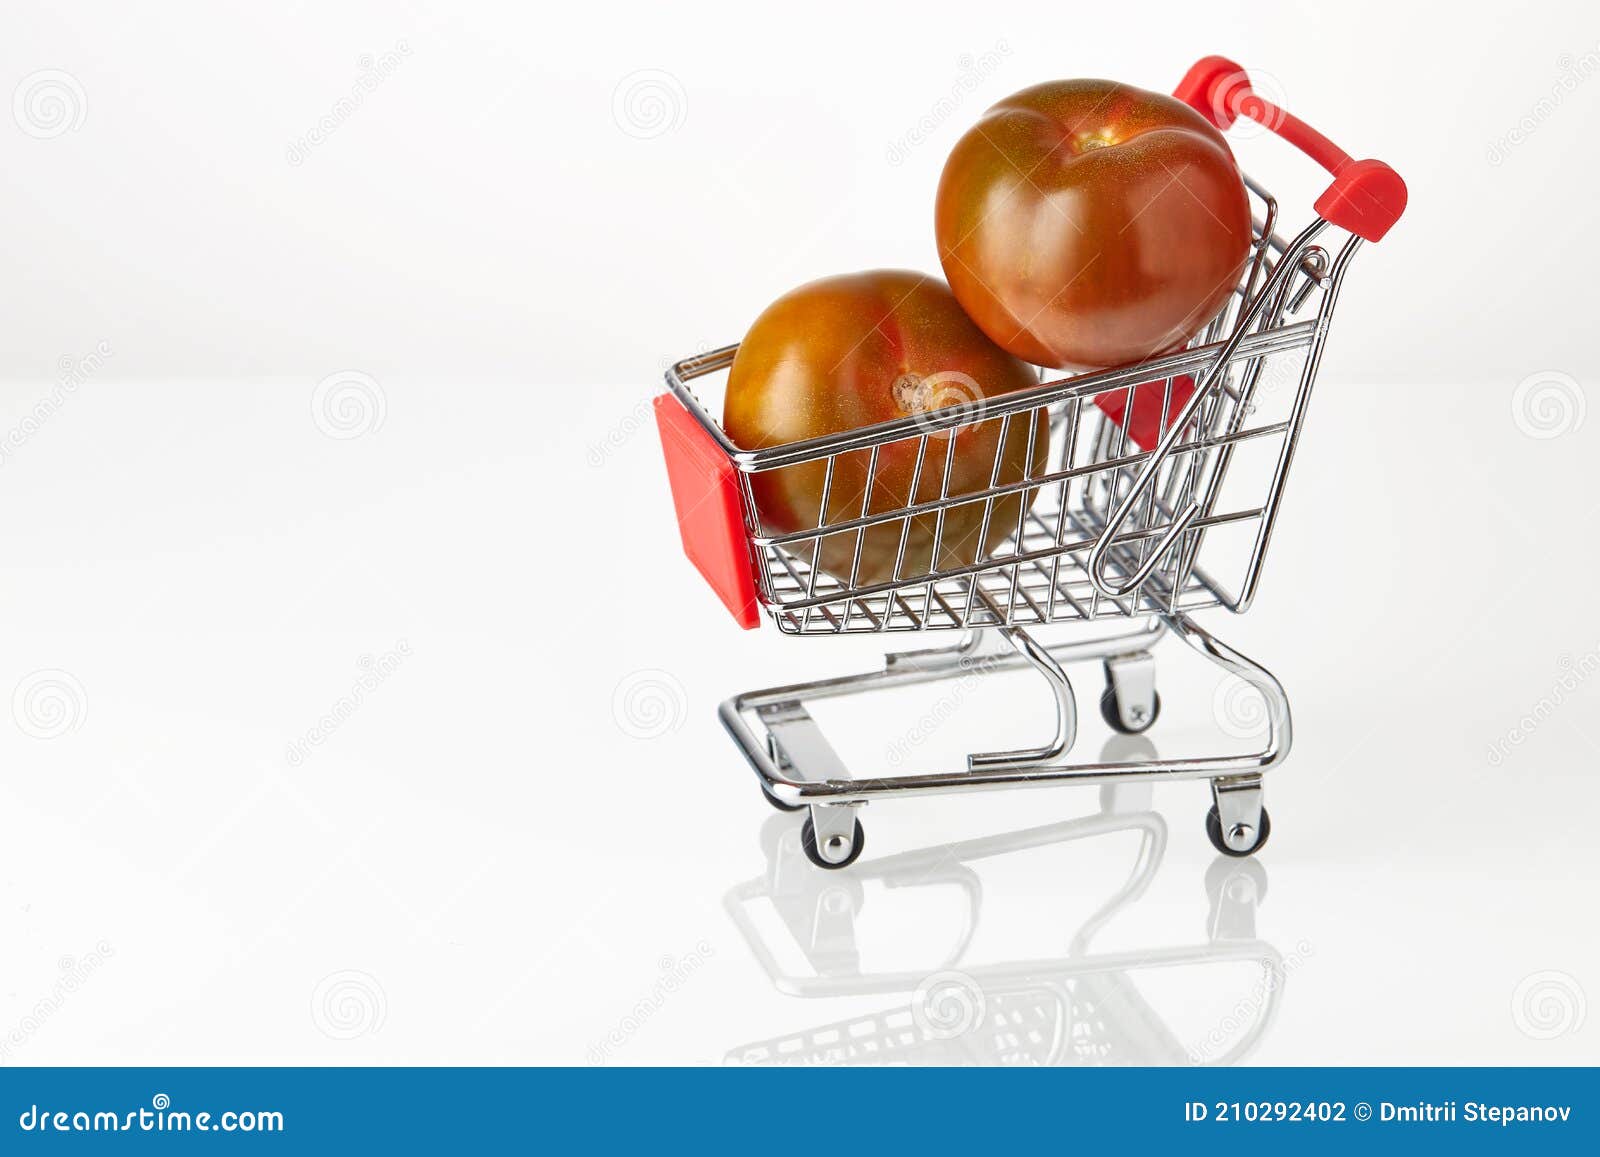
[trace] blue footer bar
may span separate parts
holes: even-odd
[[[276,1146],[290,1152],[544,1151],[635,1152],[678,1143],[700,1153],[776,1154],[1061,1152],[1086,1144],[1142,1147],[1169,1142],[1193,1152],[1264,1144],[1300,1152],[1388,1152],[1446,1143],[1452,1151],[1600,1152],[1596,1069],[1310,1068],[1010,1070],[902,1069],[784,1069],[52,1068],[0,1070],[0,1152],[13,1153],[81,1146]]]

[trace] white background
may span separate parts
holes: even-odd
[[[863,995],[788,996],[761,970],[722,900],[768,868],[759,837],[769,815],[713,714],[733,691],[871,666],[872,647],[739,634],[679,554],[647,400],[669,360],[735,339],[768,299],[809,277],[883,264],[935,269],[930,202],[945,150],[989,102],[1043,78],[1092,74],[1168,89],[1198,55],[1227,53],[1350,151],[1391,161],[1412,189],[1407,219],[1352,267],[1261,599],[1251,617],[1209,624],[1278,672],[1296,705],[1297,751],[1267,785],[1275,825],[1257,934],[1293,964],[1253,1061],[1593,1063],[1600,1058],[1596,931],[1600,621],[1596,609],[1593,287],[1600,20],[1576,2],[1438,16],[1392,4],[1187,5],[1122,12],[1068,5],[518,7],[466,3],[314,5],[254,13],[203,5],[8,5],[0,39],[0,414],[0,690],[12,703],[0,733],[0,1059],[5,1063],[361,1062],[714,1063],[754,1042],[909,1004],[906,986]],[[1132,869],[1133,835],[1067,840],[986,860],[975,914],[948,888],[882,888],[864,870],[847,972],[934,976],[968,915],[978,927],[963,968],[996,1008],[1115,953],[1207,946],[1203,787],[1157,792],[1167,845],[1150,885],[1086,945],[1072,939]],[[1165,1032],[1125,1010],[1105,1016],[1118,1060],[1192,1059],[1252,998],[1252,974],[1199,961],[1136,975]],[[1093,792],[1067,790],[869,808],[867,859],[1070,820],[1097,808]],[[1162,754],[1215,743],[1215,679],[1166,647]],[[964,702],[937,742],[957,754],[1037,727],[1027,682]],[[872,761],[928,707],[912,700],[832,721],[846,752]],[[1308,163],[1269,139],[1238,146],[1295,217],[1319,188]],[[287,754],[386,652],[399,662],[303,760]],[[851,885],[809,877],[778,849],[782,875],[851,908]],[[348,116],[332,110],[387,53],[398,61]],[[331,374],[353,409],[322,406]]]

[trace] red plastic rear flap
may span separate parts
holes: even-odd
[[[1113,421],[1124,428],[1132,442],[1142,450],[1154,449],[1162,437],[1161,420],[1165,383],[1164,379],[1145,383],[1133,388],[1132,420],[1125,420],[1125,413],[1128,407],[1129,389],[1122,387],[1094,396],[1095,404]],[[1168,409],[1168,427],[1193,394],[1196,385],[1191,375],[1180,375],[1172,379],[1172,394]]]
[[[720,446],[672,394],[666,393],[654,398],[654,407],[684,551],[742,628],[751,630],[759,625],[760,615],[749,545],[743,523],[736,470]]]

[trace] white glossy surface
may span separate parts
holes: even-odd
[[[5,463],[0,501],[7,634],[0,683],[8,693],[41,669],[70,672],[82,695],[0,726],[5,1002],[6,1062],[718,1062],[754,1043],[912,1004],[918,983],[952,968],[974,979],[991,1011],[1032,992],[1100,959],[1208,947],[1204,787],[1159,788],[1144,822],[1167,838],[1145,888],[1081,943],[1084,927],[1136,871],[1141,836],[1055,827],[1043,845],[968,862],[958,843],[1064,823],[1100,808],[1094,788],[877,804],[867,810],[868,851],[855,873],[816,879],[790,848],[795,820],[769,812],[713,715],[731,691],[871,667],[873,643],[738,633],[677,552],[653,429],[626,436],[594,467],[586,450],[630,412],[638,387],[578,394],[560,427],[543,420],[538,390],[391,382],[382,428],[349,442],[327,438],[311,418],[306,386],[130,386],[95,380]],[[1537,442],[1512,421],[1509,390],[1354,386],[1331,355],[1257,610],[1205,621],[1279,674],[1296,709],[1297,750],[1266,785],[1275,824],[1255,935],[1293,965],[1251,1059],[1260,1062],[1595,1062],[1596,1025],[1575,1019],[1600,975],[1591,900],[1597,881],[1596,679],[1582,677],[1498,768],[1488,751],[1571,672],[1594,669],[1600,626],[1592,601],[1594,499],[1595,426]],[[937,711],[914,691],[822,715],[846,757],[867,764],[915,732],[915,761],[1036,736],[1047,697],[1018,674]],[[1255,988],[1253,966],[1194,963],[1130,973],[1153,1014],[1073,1022],[1122,1059],[1212,1058],[1211,1033]],[[777,844],[782,896],[843,896],[849,929],[823,938],[824,962],[843,979],[892,971],[912,983],[868,992],[790,996],[766,973],[724,905],[734,889],[761,891]],[[1164,753],[1218,742],[1215,675],[1172,641],[1157,651],[1165,712],[1149,737]],[[358,683],[361,658],[399,650],[410,651],[296,767],[288,749]],[[1356,606],[1338,602],[1342,540],[1366,534],[1379,594]],[[752,901],[753,922],[788,976],[809,964],[770,903]],[[1544,971],[1572,978],[1572,1002],[1513,1013],[1519,984]],[[1109,738],[1092,707],[1100,675],[1080,666],[1084,752]],[[882,859],[909,854],[908,886],[885,888]],[[70,956],[84,978],[41,1017]],[[968,1035],[927,1057],[991,1049]],[[946,953],[970,918],[973,944],[951,964]],[[665,960],[682,980],[655,1004]],[[954,882],[915,886],[926,863]]]

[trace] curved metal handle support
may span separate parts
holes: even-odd
[[[1222,372],[1250,329],[1272,299],[1279,285],[1299,267],[1305,250],[1329,223],[1318,216],[1290,243],[1266,281],[1239,320],[1229,338],[1197,383],[1193,393],[1166,429],[1139,472],[1129,493],[1109,516],[1105,528],[1089,555],[1087,569],[1091,582],[1100,593],[1114,599],[1123,597],[1138,589],[1176,545],[1200,513],[1200,505],[1191,499],[1140,565],[1119,585],[1112,583],[1104,573],[1111,550],[1133,511],[1155,484],[1157,478],[1183,434],[1222,377]]]
[[[968,757],[968,770],[1030,768],[1050,765],[1067,753],[1075,742],[1077,730],[1077,717],[1075,697],[1071,684],[1061,664],[1047,649],[1021,628],[1003,626],[996,629],[998,634],[1042,674],[1050,686],[1055,704],[1056,731],[1050,742],[1040,747],[1000,752],[973,754]]]

